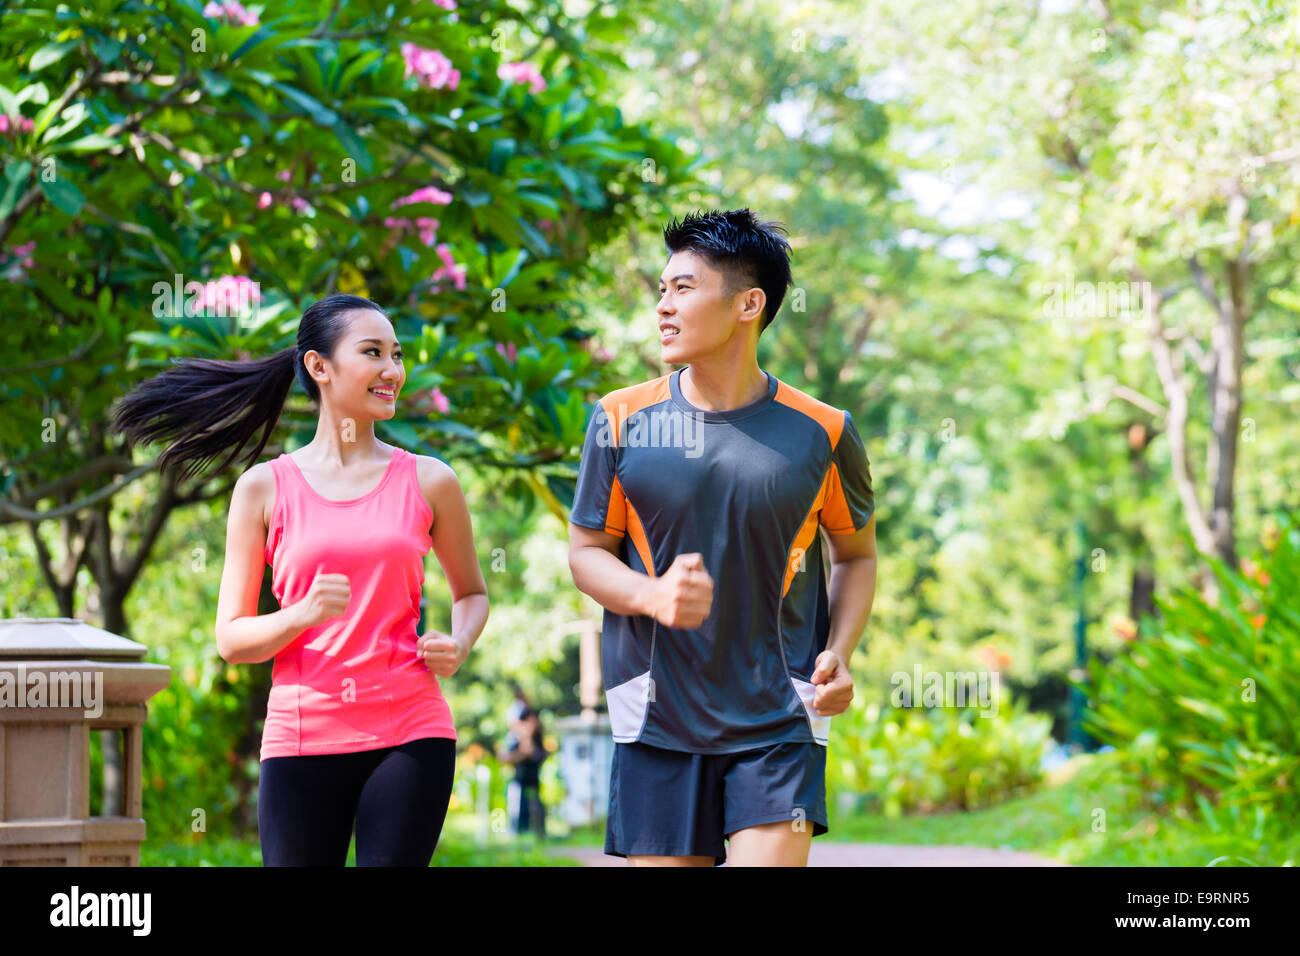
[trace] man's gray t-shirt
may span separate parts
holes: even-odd
[[[786,742],[827,742],[830,720],[812,710],[814,686],[809,682],[817,655],[826,648],[830,621],[818,526],[835,535],[864,529],[875,508],[867,455],[851,416],[771,377],[766,395],[748,406],[721,412],[698,410],[681,395],[678,370],[655,380],[612,391],[599,401],[589,423],[571,517],[573,524],[622,536],[621,559],[636,571],[662,576],[678,554],[699,552],[715,586],[710,614],[698,629],[667,628],[648,616],[605,613],[602,634],[602,671],[614,739],[691,753],[731,753]]]

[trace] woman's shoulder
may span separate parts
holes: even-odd
[[[421,486],[431,488],[450,481],[459,484],[459,480],[453,468],[442,460],[432,456],[411,454],[416,463],[417,474],[420,480]]]
[[[237,483],[245,488],[253,497],[263,518],[264,525],[269,527],[276,491],[275,477],[270,460],[254,464],[240,476]]]
[[[421,490],[432,511],[436,515],[440,499],[449,494],[456,495],[463,494],[457,474],[451,466],[436,457],[412,454],[416,464],[417,479]]]

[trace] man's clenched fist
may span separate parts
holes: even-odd
[[[678,554],[669,569],[661,576],[649,579],[651,616],[667,627],[689,629],[698,628],[709,615],[713,597],[713,580],[705,569],[701,553]]]

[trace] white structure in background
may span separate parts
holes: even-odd
[[[594,824],[604,819],[608,809],[608,793],[614,746],[608,716],[602,713],[589,719],[581,715],[562,718],[557,723],[561,742],[559,752],[559,773],[564,785],[565,795],[560,811],[561,818],[571,826]]]
[[[580,689],[581,714],[560,719],[557,723],[560,742],[558,771],[564,786],[565,797],[560,809],[560,817],[571,826],[595,824],[604,819],[608,809],[609,784],[614,747],[608,714],[596,711],[604,696],[600,659],[600,638],[597,624],[591,618],[574,622],[572,630],[580,634]]]

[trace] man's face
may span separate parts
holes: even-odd
[[[358,309],[348,313],[346,329],[337,346],[332,360],[327,361],[330,382],[321,386],[323,394],[328,389],[331,401],[337,405],[342,416],[358,419],[386,419],[394,417],[397,398],[406,377],[402,350],[396,340],[391,322],[383,315],[371,309]],[[391,391],[391,400],[377,393],[374,389]]]
[[[702,356],[714,353],[721,349],[735,336],[745,334],[745,325],[739,321],[743,307],[743,291],[730,296],[723,296],[723,274],[713,268],[701,257],[690,251],[682,251],[672,255],[659,280],[660,298],[658,312],[662,361],[666,364],[688,364]]]

